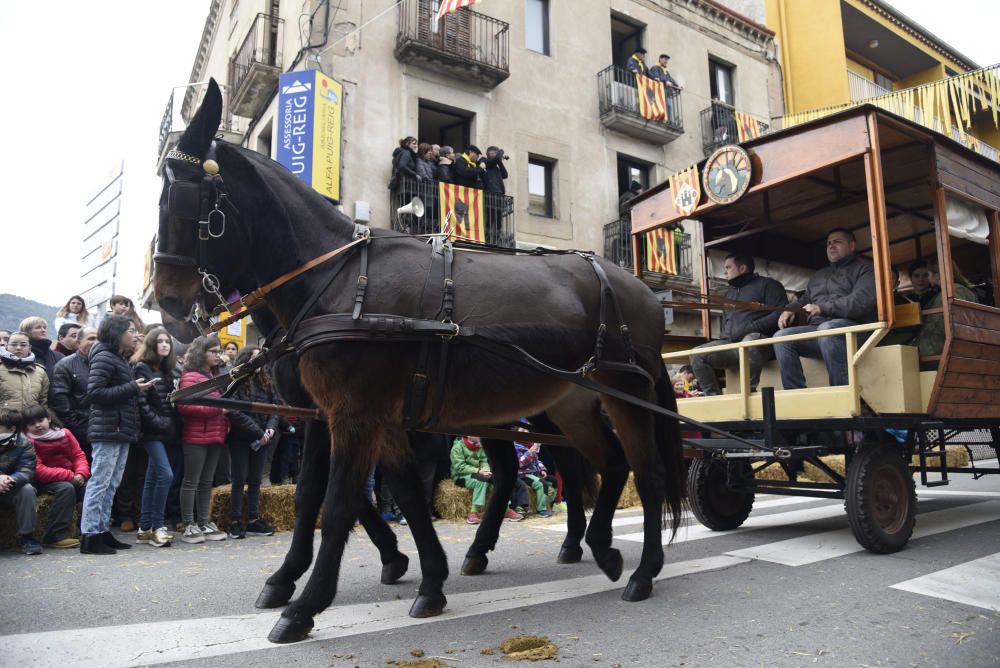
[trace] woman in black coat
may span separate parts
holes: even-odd
[[[135,349],[139,333],[127,317],[112,315],[102,321],[98,331],[98,341],[90,352],[90,369],[86,399],[90,407],[88,434],[92,447],[92,476],[88,483],[83,503],[81,522],[81,552],[87,554],[114,554],[117,549],[127,549],[132,547],[115,539],[110,530],[110,518],[113,498],[123,476],[130,443],[137,442],[140,432],[138,395],[152,388],[156,381],[135,381],[127,358]]]
[[[167,448],[175,445],[178,440],[178,419],[169,399],[173,386],[173,368],[176,364],[171,336],[163,327],[156,327],[148,333],[132,358],[135,379],[156,382],[153,390],[139,395],[139,407],[141,419],[141,441],[148,455],[148,464],[146,468],[141,500],[141,512],[137,542],[157,547],[170,546],[172,536],[168,532],[164,518],[166,502],[174,475],[168,456]]]

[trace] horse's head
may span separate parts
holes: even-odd
[[[154,288],[165,326],[179,340],[188,341],[199,334],[199,322],[203,323],[222,299],[221,290],[223,286],[235,287],[246,269],[249,249],[248,231],[236,219],[237,209],[227,196],[220,165],[227,148],[215,139],[222,117],[222,95],[214,79],[209,84],[202,104],[180,139],[176,149],[169,151],[164,164],[155,265]]]

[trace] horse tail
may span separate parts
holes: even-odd
[[[655,416],[654,437],[663,467],[665,498],[663,516],[664,526],[670,526],[672,541],[679,529],[686,498],[686,490],[683,461],[683,452],[681,432],[678,420],[658,413]],[[661,366],[661,374],[655,384],[658,406],[677,412],[677,402],[665,367]],[[667,519],[668,512],[670,517],[668,524]]]

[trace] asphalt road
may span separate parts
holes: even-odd
[[[745,527],[730,533],[710,533],[691,519],[666,552],[667,564],[650,600],[628,604],[619,599],[629,569],[618,583],[610,583],[597,569],[588,553],[581,564],[560,566],[554,560],[563,536],[561,516],[506,524],[486,575],[466,578],[456,573],[475,527],[446,521],[436,523],[453,573],[446,586],[450,608],[433,620],[412,620],[406,614],[418,583],[416,552],[407,530],[399,529],[401,549],[412,557],[410,572],[395,586],[380,585],[377,553],[362,533],[351,537],[336,603],[319,618],[311,639],[294,646],[273,646],[264,639],[278,611],[257,612],[252,606],[261,585],[286,552],[290,534],[194,546],[177,543],[163,550],[140,545],[109,558],[53,550],[34,558],[11,552],[0,554],[0,666],[121,666],[172,662],[194,666],[386,666],[388,661],[414,661],[414,650],[459,668],[510,665],[497,647],[514,635],[544,635],[558,647],[557,661],[572,666],[1000,666],[1000,476],[973,481],[964,478],[945,488],[921,489],[916,534],[904,551],[889,556],[866,553],[853,541],[840,502],[792,497],[760,497]],[[639,511],[619,511],[614,540],[632,569],[641,551]]]

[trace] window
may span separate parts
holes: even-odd
[[[545,55],[549,55],[549,35],[548,0],[525,0],[525,26],[526,48]]]
[[[632,181],[639,182],[644,192],[649,188],[651,165],[644,161],[639,160],[623,154],[619,154],[617,158],[617,176],[619,191],[619,196],[623,195],[629,188]]]
[[[731,66],[712,59],[709,62],[710,84],[710,92],[713,99],[717,98],[722,102],[731,106],[735,106],[735,101],[733,85],[734,73],[735,68]]]
[[[630,57],[643,45],[642,41],[644,30],[644,26],[617,14],[611,13],[611,34],[612,64],[620,68],[625,68]],[[630,77],[629,83],[635,85]]]
[[[888,91],[894,90],[894,81],[889,77],[879,72],[874,72],[874,79],[875,83],[883,88]]]
[[[528,172],[528,189],[529,197],[528,210],[530,214],[550,218],[554,217],[553,176],[555,162],[535,157],[529,157]]]
[[[468,111],[422,99],[419,101],[418,116],[418,131],[417,136],[420,142],[436,143],[443,146],[447,145],[453,147],[457,153],[462,153],[471,142],[471,131],[474,114]]]

